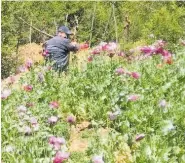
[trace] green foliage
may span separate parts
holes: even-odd
[[[30,27],[21,21],[18,17],[25,19],[28,23],[32,22],[33,26],[50,34],[55,35],[56,33],[56,28],[65,24],[72,28],[75,24],[75,16],[77,16],[78,22],[78,31],[76,36],[79,42],[82,42],[90,39],[91,32],[92,32],[92,45],[94,45],[101,41],[111,41],[116,40],[114,21],[112,10],[112,2],[14,2],[2,1],[2,51],[5,56],[10,55],[21,45],[30,42]],[[128,45],[145,38],[146,42],[151,42],[147,35],[154,34],[156,39],[164,39],[171,43],[176,43],[179,38],[183,38],[185,35],[183,28],[185,25],[185,11],[184,6],[179,2],[114,2],[115,8],[115,17],[117,21],[117,29],[119,42],[122,42],[127,50]],[[44,41],[49,38],[35,30],[32,30],[31,37],[31,42],[39,43]],[[125,33],[126,17],[127,16],[130,23],[128,31],[128,34]],[[2,75],[2,77],[6,77],[10,70],[2,67],[7,73]],[[93,14],[95,17],[92,31],[91,31]],[[96,9],[94,14],[94,5]],[[65,18],[68,14],[68,19]]]

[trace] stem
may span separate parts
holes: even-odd
[[[91,47],[92,37],[93,28],[95,16],[96,6],[96,1],[94,4],[93,19],[92,17],[91,29],[90,40],[89,47]]]
[[[113,9],[114,23],[115,28],[116,42],[117,44],[118,40],[117,27],[117,23],[115,13],[115,9],[114,2],[112,5]]]

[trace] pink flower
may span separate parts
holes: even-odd
[[[18,112],[23,112],[24,114],[27,110],[27,108],[25,106],[21,105],[18,107],[17,108]]]
[[[140,74],[136,72],[132,72],[131,75],[133,78],[138,79],[140,78]]]
[[[36,125],[38,123],[36,118],[35,117],[31,117],[30,119],[30,123],[33,125]]]
[[[49,56],[49,52],[47,50],[43,50],[42,56],[44,57],[48,57]]]
[[[58,121],[58,117],[54,116],[50,116],[52,117],[48,118],[48,123],[50,124],[54,124]]]
[[[25,64],[25,66],[28,70],[29,69],[32,67],[33,64],[33,61],[30,59],[28,59]]]
[[[135,140],[138,141],[142,140],[145,136],[145,134],[140,134],[136,136]]]
[[[71,115],[67,117],[67,122],[71,124],[74,123],[75,123],[76,119],[73,115]]]
[[[11,94],[11,90],[7,89],[6,89],[2,91],[1,95],[1,99],[7,99]]]
[[[155,53],[158,54],[162,54],[164,50],[162,47],[158,47],[155,49]]]
[[[57,101],[54,101],[50,102],[49,106],[51,109],[55,109],[59,107],[59,103]]]
[[[92,158],[92,162],[95,163],[104,163],[103,158],[102,156],[95,156]]]
[[[108,112],[109,119],[112,121],[116,119],[118,116],[119,115],[122,113],[119,111],[115,111],[117,112]]]
[[[117,55],[121,57],[124,57],[125,55],[125,53],[121,51],[121,53],[120,51]]]
[[[117,75],[121,75],[125,73],[124,69],[122,68],[117,68],[115,71],[115,72]]]
[[[167,106],[167,104],[166,99],[165,101],[164,99],[159,102],[159,107],[163,107],[163,108]]]
[[[138,95],[130,95],[128,98],[129,101],[137,101],[138,100],[140,96]]]
[[[56,142],[54,143],[57,143],[61,145],[67,144],[66,143],[66,142],[64,138],[62,137],[58,137],[57,139],[56,137]]]
[[[29,126],[25,126],[23,131],[25,134],[26,135],[30,135],[32,132],[31,128]]]
[[[31,85],[26,85],[25,87],[24,85],[24,90],[28,92],[31,92],[33,88]]]
[[[153,50],[151,47],[145,46],[143,47],[139,50],[142,50],[140,51],[146,54],[150,54],[154,51]]]
[[[54,136],[51,136],[49,139],[49,144],[55,145],[54,144],[56,143],[56,139],[58,139]]]
[[[64,138],[63,137],[59,137],[51,136],[49,139],[49,144],[51,144],[54,150],[60,150],[61,146],[62,145],[66,144],[66,142]]]
[[[100,49],[96,48],[98,49],[95,49],[91,52],[93,55],[100,54],[101,50],[100,52]]]
[[[22,65],[22,66],[19,67],[17,71],[19,72],[17,73],[21,73],[26,71],[26,67]]]
[[[70,154],[66,152],[64,152],[58,151],[55,156],[53,162],[54,163],[63,163],[63,161],[67,160],[69,158]]]
[[[158,40],[153,44],[157,47],[164,47],[166,44],[166,42],[162,40]]]
[[[80,46],[80,50],[87,49],[89,48],[89,44],[87,43],[82,44]]]
[[[93,57],[92,56],[88,56],[88,62],[92,62],[93,61]]]

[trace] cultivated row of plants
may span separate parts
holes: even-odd
[[[2,92],[2,162],[13,163],[11,162],[32,163],[46,162],[60,163],[64,162],[75,163],[127,163],[131,162],[144,163],[178,163],[185,162],[185,122],[184,118],[185,112],[184,105],[185,107],[185,50],[183,46],[179,46],[173,52],[169,52],[164,41],[158,41],[151,45],[139,48],[140,52],[140,60],[127,61],[127,53],[118,51],[116,43],[103,43],[93,48],[86,60],[83,64],[85,65],[82,70],[77,69],[75,66],[71,65],[68,73],[59,77],[57,73],[53,71],[49,64],[34,66],[32,62],[28,61],[25,66],[21,66],[19,70],[24,71],[26,67],[30,71],[23,74],[19,82],[20,89],[16,89],[13,85],[14,79],[12,76],[9,84]],[[90,122],[89,128],[84,130],[84,134],[90,144],[85,152],[70,152],[70,139],[71,127],[84,121]],[[99,130],[103,128],[108,131],[108,136],[101,136]],[[134,53],[133,48],[128,54]]]

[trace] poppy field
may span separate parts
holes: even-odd
[[[36,66],[30,59],[22,66],[17,70],[21,73],[21,77],[18,83],[18,87],[14,87],[14,76],[9,77],[9,82],[2,88],[1,99],[2,107],[1,114],[2,128],[1,126],[2,138],[2,162],[7,163],[122,163],[185,163],[185,49],[185,41],[181,41],[172,51],[166,41],[158,40],[150,45],[135,48],[128,51],[123,51],[119,50],[119,45],[113,42],[107,43],[103,42],[92,48],[87,50],[88,46],[86,45],[81,46],[81,51],[73,56],[68,72],[60,75],[51,69],[51,63],[43,63]],[[79,67],[74,57],[80,55],[82,52],[86,56]],[[84,147],[71,145],[77,141],[81,141],[86,142]],[[78,139],[74,139],[78,134]]]

